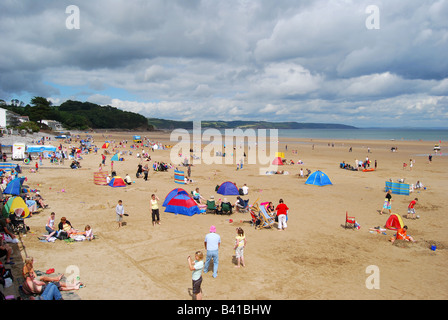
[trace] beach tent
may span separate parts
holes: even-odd
[[[332,185],[332,183],[329,178],[326,174],[318,170],[318,171],[313,172],[307,179],[305,183],[306,184],[316,185],[319,186]]]
[[[171,191],[166,197],[163,204],[165,208],[165,212],[168,212],[190,216],[201,213],[197,203],[193,199],[188,193],[188,192],[181,188],[176,188]]]
[[[111,159],[111,161],[120,161],[118,154],[120,153],[117,153],[115,154],[114,155]]]
[[[275,155],[276,157],[285,158],[285,156],[283,152],[276,152]]]
[[[4,206],[3,211],[2,210],[3,217],[9,217],[10,214],[14,213],[16,209],[23,209],[22,216],[22,217],[27,218],[30,213],[30,211],[24,200],[20,197],[18,196],[14,196],[16,197],[11,197]]]
[[[8,183],[4,191],[3,190],[3,194],[18,195],[20,195],[22,190],[22,185],[25,179],[26,178],[15,178]]]
[[[387,220],[385,226],[385,228],[392,230],[396,230],[401,229],[404,225],[401,216],[397,214],[391,214]]]
[[[231,182],[228,181],[221,184],[217,191],[218,194],[227,195],[239,195],[239,190],[237,186],[232,182]]]
[[[283,165],[283,162],[281,158],[280,157],[276,157],[273,161],[272,164],[275,165]]]
[[[176,170],[175,168],[174,173],[174,182],[180,184],[185,184],[185,178],[184,171]]]
[[[107,149],[109,147],[109,143],[107,142],[105,142],[102,147],[103,149]]]
[[[110,181],[108,185],[112,187],[125,187],[126,185],[126,184],[122,178],[118,176],[114,176]]]

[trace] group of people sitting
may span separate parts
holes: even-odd
[[[345,162],[344,160],[341,164],[340,162],[340,168],[343,169],[354,171],[356,171],[359,169],[357,168],[356,168],[349,164],[345,163]]]
[[[84,231],[81,231],[74,228],[70,222],[66,217],[62,217],[56,228],[55,215],[56,213],[52,212],[49,217],[46,224],[45,228],[48,234],[44,235],[39,239],[44,240],[49,242],[53,242],[57,239],[63,240],[71,238],[78,241],[87,240],[93,240],[94,236],[93,231],[90,225],[86,225]]]
[[[249,199],[245,200],[238,196],[235,203],[233,205],[226,197],[222,200],[220,199],[216,202],[212,195],[208,201],[207,199],[207,211],[212,212],[218,214],[233,214],[233,211],[239,212],[243,212],[249,209]]]
[[[171,166],[165,163],[166,162],[161,162],[155,161],[153,164],[153,170],[156,171],[167,171]]]

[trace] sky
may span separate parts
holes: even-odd
[[[18,99],[27,104],[35,96],[45,97],[57,106],[68,100],[87,101],[141,114],[148,117],[178,120],[250,120],[337,123],[362,127],[448,127],[448,0],[343,0],[335,1],[305,0],[88,0],[1,0],[0,5],[0,100]]]

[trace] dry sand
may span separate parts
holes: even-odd
[[[259,175],[259,165],[245,164],[243,170],[236,171],[236,165],[214,165],[198,164],[192,167],[193,184],[182,186],[174,183],[172,169],[167,172],[150,172],[148,181],[134,178],[139,160],[135,156],[124,156],[125,161],[113,163],[119,176],[131,175],[135,183],[124,188],[94,185],[93,176],[101,160],[100,153],[83,156],[81,170],[70,170],[68,161],[62,166],[48,164],[48,159],[36,174],[23,167],[30,187],[39,189],[50,208],[26,220],[32,232],[23,238],[22,258],[26,254],[35,258],[35,268],[39,270],[54,268],[56,272],[68,274],[72,265],[79,269],[81,281],[87,286],[77,291],[82,300],[114,299],[177,300],[190,300],[191,274],[187,265],[187,256],[204,249],[204,238],[211,225],[215,225],[222,239],[218,276],[215,280],[210,273],[203,275],[203,298],[207,300],[250,299],[298,300],[307,299],[448,299],[448,260],[446,227],[447,218],[444,200],[448,190],[447,171],[448,157],[436,155],[430,165],[426,156],[415,156],[432,152],[433,143],[426,141],[336,141],[281,139],[278,150],[286,153],[284,158],[304,161],[304,165],[289,165],[282,167],[290,175]],[[248,184],[250,201],[273,201],[275,206],[282,197],[290,209],[287,230],[282,232],[272,229],[255,230],[250,224],[250,213],[235,213],[231,216],[209,215],[182,216],[161,211],[161,225],[152,226],[149,203],[150,194],[155,193],[160,199],[160,207],[167,193],[178,186],[190,191],[198,186],[203,197],[223,198],[215,192],[215,186],[227,180],[234,181],[239,186]],[[388,240],[394,233],[388,229],[387,235],[369,233],[369,228],[385,225],[388,215],[378,215],[383,204],[385,180],[400,178],[412,184],[420,179],[427,188],[409,196],[393,195],[392,212],[406,216],[408,203],[415,197],[420,198],[416,210],[420,216],[418,220],[402,219],[409,228],[408,232],[419,242],[412,244],[397,241],[393,246]],[[67,243],[63,241],[40,243],[37,237],[45,233],[45,223],[51,211],[55,211],[57,221],[64,215],[79,230],[90,224],[99,239],[89,242]],[[240,226],[245,230],[248,242],[245,252],[246,268],[236,269],[233,257],[234,229]],[[301,167],[325,172],[333,182],[333,186],[319,187],[307,185],[296,176]],[[379,162],[376,172],[357,172],[340,169],[339,162],[354,163],[355,159],[364,160],[366,156]],[[107,137],[100,133],[94,135],[96,144],[101,147],[105,140],[129,139],[128,148],[119,150],[129,150],[132,133],[107,132]],[[115,220],[115,206],[120,198],[130,216],[125,218],[126,225],[119,229]],[[370,289],[365,285],[370,275],[369,266],[377,266],[379,288]],[[346,211],[362,225],[359,230],[343,229]],[[152,140],[171,144],[168,133],[140,133]],[[170,162],[170,150],[150,152],[152,160]],[[415,158],[413,170],[403,170],[402,164]],[[108,155],[105,170],[110,170],[110,155]],[[390,152],[391,146],[398,146],[398,152]],[[432,243],[437,245],[437,251],[429,250]],[[20,271],[20,262],[13,268]],[[227,196],[233,202],[236,196]],[[351,145],[353,152],[347,152]]]

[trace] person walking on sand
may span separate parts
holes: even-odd
[[[125,214],[124,207],[122,201],[123,200],[119,200],[115,210],[116,212],[116,220],[118,223],[118,228],[122,227],[122,223],[124,212]]]
[[[192,271],[192,286],[193,300],[202,300],[202,291],[201,287],[202,281],[202,273],[204,266],[203,258],[203,254],[200,250],[195,253],[195,259],[193,262],[190,256],[187,257],[187,259],[189,266],[190,271]]]
[[[207,251],[206,256],[206,260],[204,268],[204,274],[208,272],[209,266],[212,259],[213,261],[213,278],[217,277],[218,266],[219,260],[219,250],[221,242],[220,235],[216,233],[216,228],[213,224],[210,228],[210,232],[205,236],[204,245]]]
[[[244,256],[244,248],[246,247],[247,241],[243,230],[240,226],[239,228],[236,228],[237,235],[235,239],[235,244],[234,248],[235,252],[235,256],[237,260],[237,265],[234,267],[240,268],[240,266],[245,267]]]
[[[391,207],[392,197],[391,190],[388,190],[386,194],[384,202],[383,207],[381,210],[380,214],[383,214],[384,209],[385,209],[389,210],[389,214],[391,214]]]

